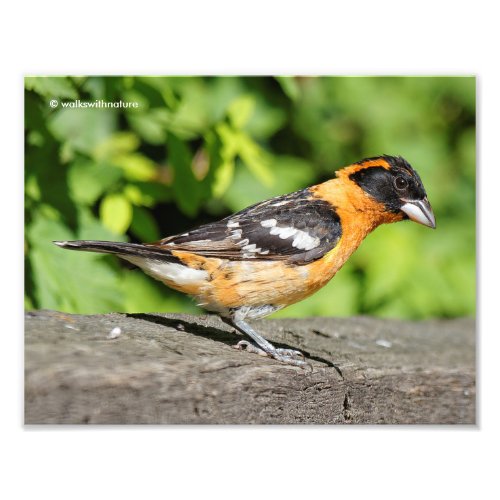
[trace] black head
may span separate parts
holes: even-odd
[[[385,156],[368,158],[357,163],[357,169],[349,175],[349,179],[353,181],[367,193],[385,206],[387,210],[396,213],[403,213],[403,218],[408,218],[435,229],[435,219],[430,205],[428,201],[426,192],[418,173],[412,168],[408,162],[401,157]]]

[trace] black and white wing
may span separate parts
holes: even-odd
[[[226,258],[232,260],[254,259],[277,260],[285,259],[298,264],[306,264],[319,258],[336,246],[342,234],[340,219],[334,208],[325,201],[315,198],[307,188],[300,191],[261,202],[247,208],[220,221],[203,225],[188,232],[161,240],[158,245],[192,252],[202,256]]]

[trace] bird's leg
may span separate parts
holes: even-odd
[[[252,343],[245,340],[241,341],[234,347],[240,349],[246,348],[250,352],[256,353],[260,355],[269,356],[284,363],[304,368],[311,365],[305,361],[305,357],[300,351],[289,349],[276,348],[269,342],[252,328],[248,323],[240,319],[234,318],[221,318],[226,322],[242,333],[249,337],[254,342]]]

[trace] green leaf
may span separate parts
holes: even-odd
[[[287,118],[286,110],[276,107],[270,107],[268,102],[262,99],[256,99],[256,107],[248,121],[245,125],[244,130],[252,137],[259,140],[266,139],[273,135],[285,125]]]
[[[174,197],[180,209],[186,214],[190,216],[194,216],[198,210],[200,202],[200,184],[195,177],[191,167],[192,160],[192,156],[186,145],[179,139],[172,134],[169,134],[168,141],[168,147],[169,163],[172,167],[174,172],[174,179],[172,185]]]
[[[148,181],[154,179],[156,175],[156,164],[151,160],[142,154],[140,153],[128,153],[130,154],[117,155],[113,157],[112,164],[119,168],[123,169],[125,177],[128,179],[136,181]]]
[[[144,242],[151,242],[159,240],[160,236],[158,226],[154,218],[149,211],[143,208],[135,206],[133,209],[133,216],[130,228],[135,237]]]
[[[220,123],[215,128],[221,142],[221,146],[220,153],[224,160],[234,160],[239,150],[239,140],[240,134],[232,129],[228,124],[224,123]]]
[[[232,125],[235,129],[242,129],[246,125],[255,109],[255,99],[250,95],[244,95],[233,101],[229,107],[227,111],[228,116],[230,121]]]
[[[286,76],[277,76],[276,79],[280,85],[283,91],[292,101],[296,101],[300,96],[300,88],[297,82],[296,77]]]
[[[165,125],[167,111],[165,110],[152,111],[147,113],[138,112],[134,110],[127,113],[127,118],[131,126],[145,141],[155,145],[164,144],[166,139],[166,123]]]
[[[208,186],[208,194],[215,198],[219,198],[224,194],[231,184],[233,177],[235,164],[234,157],[223,157],[222,150],[223,146],[219,136],[213,130],[205,135],[205,151],[207,152],[209,160],[209,168],[207,176],[204,180],[204,184]]]
[[[272,170],[274,176],[281,181],[275,183],[271,186],[267,186],[261,183],[249,170],[244,168],[240,164],[236,171],[234,181],[229,189],[225,192],[224,199],[225,203],[229,206],[232,211],[238,211],[254,203],[276,196],[292,192],[308,186],[314,181],[314,169],[312,165],[306,161],[299,158],[283,156],[272,158],[269,168]]]
[[[116,122],[117,114],[115,110],[107,108],[65,108],[57,111],[48,119],[48,127],[57,139],[68,144],[74,150],[88,155],[92,155],[95,148],[99,146],[101,142],[108,138],[116,126]]]
[[[172,197],[170,188],[166,185],[155,182],[143,182],[135,181],[124,187],[124,193],[130,200],[133,204],[152,207],[156,204],[170,201]]]
[[[130,225],[132,218],[133,210],[129,200],[122,194],[107,194],[100,204],[100,217],[104,225],[115,234],[124,234]]]
[[[35,175],[26,176],[25,191],[25,195],[30,198],[36,201],[40,201],[41,197],[41,193],[37,178]]]
[[[207,99],[207,89],[203,80],[190,77],[185,78],[182,77],[178,78],[169,78],[168,82],[173,90],[180,94],[181,97],[174,113],[170,114],[167,126],[168,131],[173,133],[180,139],[189,140],[200,136],[206,131],[209,125],[208,109],[209,105],[209,99]]]
[[[26,152],[25,158],[27,189],[28,196],[34,196],[36,200],[50,207],[58,212],[66,221],[71,226],[75,225],[76,215],[75,205],[69,194],[68,179],[68,171],[65,165],[60,163],[57,153],[57,146],[53,144],[42,148],[34,147],[29,147]],[[38,207],[34,204],[35,212]]]
[[[235,160],[236,156],[240,157],[247,168],[258,178],[260,182],[269,187],[274,183],[275,179],[269,167],[271,157],[258,144],[254,142],[250,136],[241,131],[233,130],[228,124],[222,123],[215,128],[220,139],[222,146],[220,152],[223,162],[227,165]]]
[[[78,203],[91,205],[121,177],[122,171],[112,166],[104,164],[97,164],[90,161],[81,160],[72,163],[68,171],[68,181],[71,197]]]
[[[214,179],[212,187],[212,193],[215,198],[220,198],[229,188],[234,177],[235,163],[233,160],[227,160],[220,162],[214,175]]]
[[[108,240],[113,241],[117,235],[103,225],[102,221],[95,217],[89,207],[80,207],[78,211],[78,224],[77,239],[86,240]],[[121,240],[125,239],[125,237],[121,235]]]
[[[123,192],[123,194],[128,198],[133,205],[139,206],[144,204],[143,196],[140,189],[135,185],[133,184],[128,184],[124,187]]]
[[[32,301],[30,297],[25,294],[24,299],[24,308],[27,312],[28,311],[35,309],[35,308]]]
[[[221,121],[227,116],[227,109],[232,102],[247,91],[244,79],[228,76],[230,77],[214,78],[211,80],[210,93],[210,99],[207,100],[207,109],[211,122],[214,123]]]
[[[51,240],[68,240],[75,239],[75,235],[63,224],[58,221],[46,219],[41,213],[37,213],[27,229],[27,236],[29,243],[28,257],[30,261],[34,286],[34,296],[37,308],[54,309],[74,313],[100,313],[120,310],[120,305],[122,301],[122,293],[120,289],[119,277],[110,264],[110,261],[97,254],[81,252],[71,252],[60,248],[53,244]]]
[[[48,77],[39,76],[35,77],[25,77],[25,88],[33,91],[48,99],[52,98],[61,99],[76,99],[78,95],[76,90],[68,77]]]
[[[97,145],[93,152],[94,158],[98,161],[109,161],[118,156],[122,156],[136,151],[140,143],[139,138],[132,132],[115,132],[104,139],[101,143]]]
[[[270,168],[271,161],[271,157],[251,139],[248,135],[241,133],[239,136],[239,155],[243,162],[261,183],[270,188],[276,180]]]

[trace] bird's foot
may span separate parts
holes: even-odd
[[[280,348],[276,348],[271,352],[267,352],[251,342],[244,340],[240,340],[233,348],[240,350],[245,350],[248,352],[255,353],[261,356],[269,356],[283,363],[304,368],[310,368],[312,372],[312,365],[305,361],[305,357],[304,354],[297,350]]]
[[[232,347],[238,350],[245,350],[248,352],[257,354],[261,356],[268,356],[268,353],[253,343],[246,340],[242,340]]]

